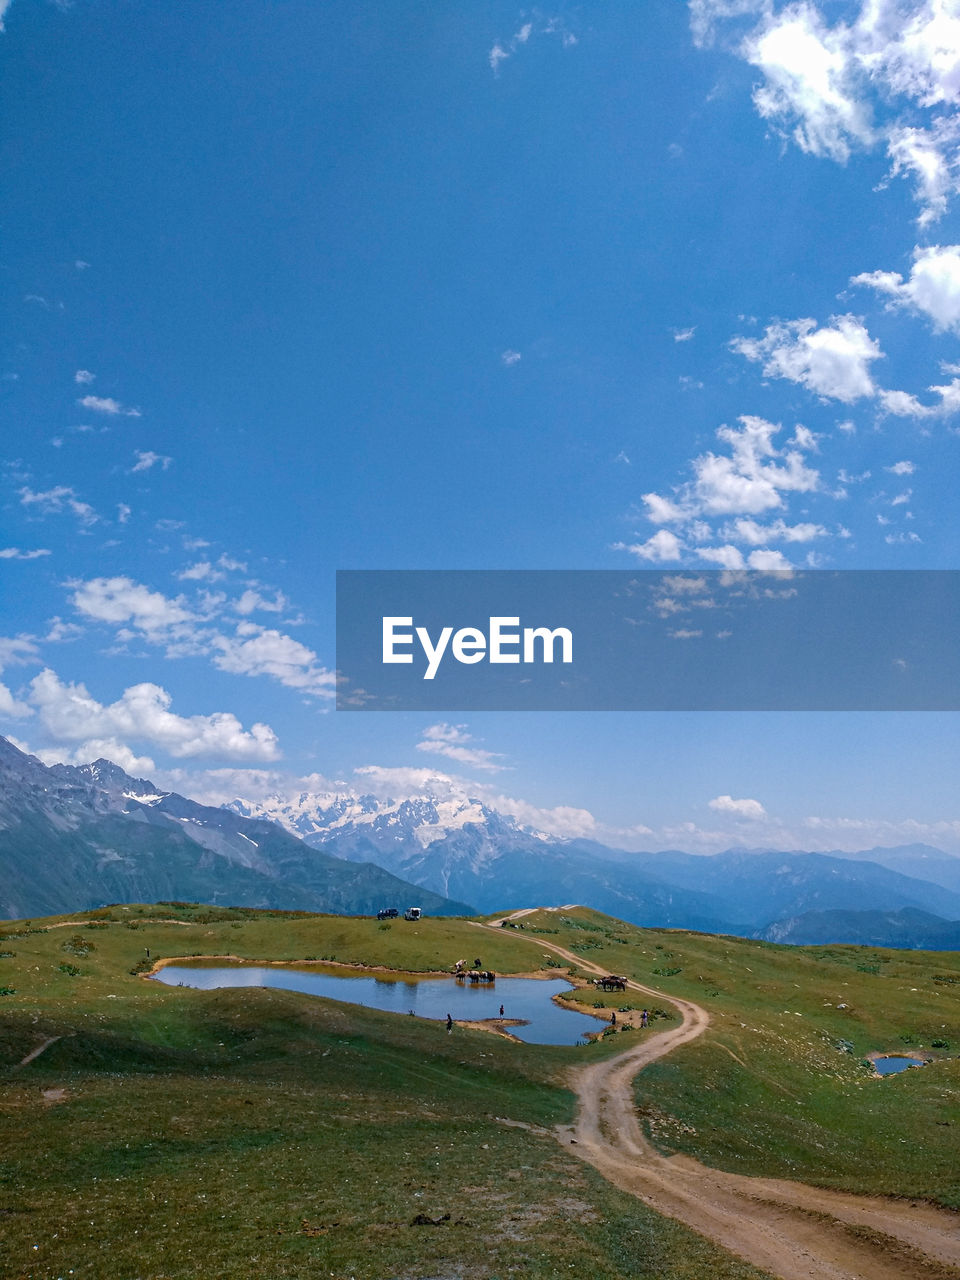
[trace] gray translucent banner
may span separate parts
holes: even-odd
[[[923,571],[633,572],[619,571],[340,571],[337,575],[337,708],[350,711],[611,710],[959,710],[960,701],[960,571]]]

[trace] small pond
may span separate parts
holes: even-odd
[[[501,1003],[508,1023],[504,1030],[530,1044],[571,1045],[604,1027],[601,1020],[554,1004],[553,995],[572,989],[570,983],[559,979],[498,978],[493,984],[458,983],[452,977],[410,978],[345,974],[314,965],[309,968],[243,965],[218,966],[198,963],[163,966],[153,977],[168,985],[210,989],[225,987],[270,987],[293,990],[386,1011],[442,1020],[450,1013],[455,1021],[497,1019]],[[522,1019],[527,1025],[509,1025],[509,1019]]]
[[[874,1058],[873,1064],[878,1073],[882,1075],[888,1075],[903,1071],[911,1067],[923,1066],[920,1060],[908,1057],[892,1056]]]

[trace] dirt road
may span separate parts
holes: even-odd
[[[580,1102],[576,1123],[558,1135],[569,1151],[597,1169],[608,1180],[665,1215],[677,1219],[734,1254],[782,1280],[954,1280],[960,1277],[960,1216],[921,1203],[846,1194],[783,1180],[747,1177],[713,1170],[688,1157],[659,1155],[642,1133],[635,1111],[632,1082],[643,1067],[702,1034],[709,1027],[709,1014],[697,1005],[631,981],[629,988],[670,1004],[680,1013],[681,1023],[608,1060],[574,1070],[571,1081]],[[597,976],[606,971],[577,955],[538,936],[530,942]],[[506,917],[513,921],[531,913],[529,908]]]

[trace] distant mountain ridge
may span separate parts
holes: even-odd
[[[926,846],[831,854],[732,849],[709,857],[682,852],[632,853],[581,839],[562,839],[534,830],[466,795],[438,800],[427,796],[387,801],[375,797],[303,792],[291,797],[274,797],[255,804],[239,799],[227,807],[240,814],[271,819],[302,836],[307,843],[343,859],[374,861],[403,878],[445,894],[474,902],[481,911],[578,901],[634,923],[759,936],[782,921],[800,918],[811,912],[907,911],[960,917],[960,859]],[[893,923],[890,945],[910,946],[909,931]]]
[[[111,902],[187,899],[222,904],[370,915],[383,906],[419,905],[430,914],[469,914],[473,908],[413,885],[368,862],[351,864],[310,847],[275,823],[201,805],[176,793],[166,793],[145,779],[135,779],[106,759],[82,766],[46,766],[0,737],[0,916],[9,918],[72,912]]]

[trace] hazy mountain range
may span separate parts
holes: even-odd
[[[428,914],[455,914],[578,902],[638,924],[694,929],[796,943],[842,942],[944,949],[960,947],[960,858],[923,845],[829,854],[732,849],[709,857],[682,852],[632,853],[584,840],[549,837],[469,797],[389,801],[370,796],[304,793],[255,803],[241,799],[217,809],[135,779],[105,759],[84,766],[44,765],[0,737],[0,916],[12,918],[79,910],[108,902],[181,900],[369,915],[384,906],[420,905]]]
[[[274,820],[312,846],[342,858],[374,861],[405,879],[475,905],[482,912],[539,903],[546,905],[580,902],[638,924],[671,926],[762,937],[790,922],[790,941],[820,941],[823,926],[841,931],[832,941],[859,941],[859,933],[883,932],[875,913],[918,912],[929,918],[915,940],[903,920],[888,923],[890,946],[931,945],[930,919],[946,925],[960,917],[960,858],[923,845],[848,853],[787,853],[765,850],[730,850],[710,857],[682,852],[631,853],[583,840],[561,840],[533,830],[469,797],[383,801],[374,797],[302,793],[253,804],[239,799],[229,806],[235,813]],[[816,917],[823,912],[843,912],[823,925]]]

